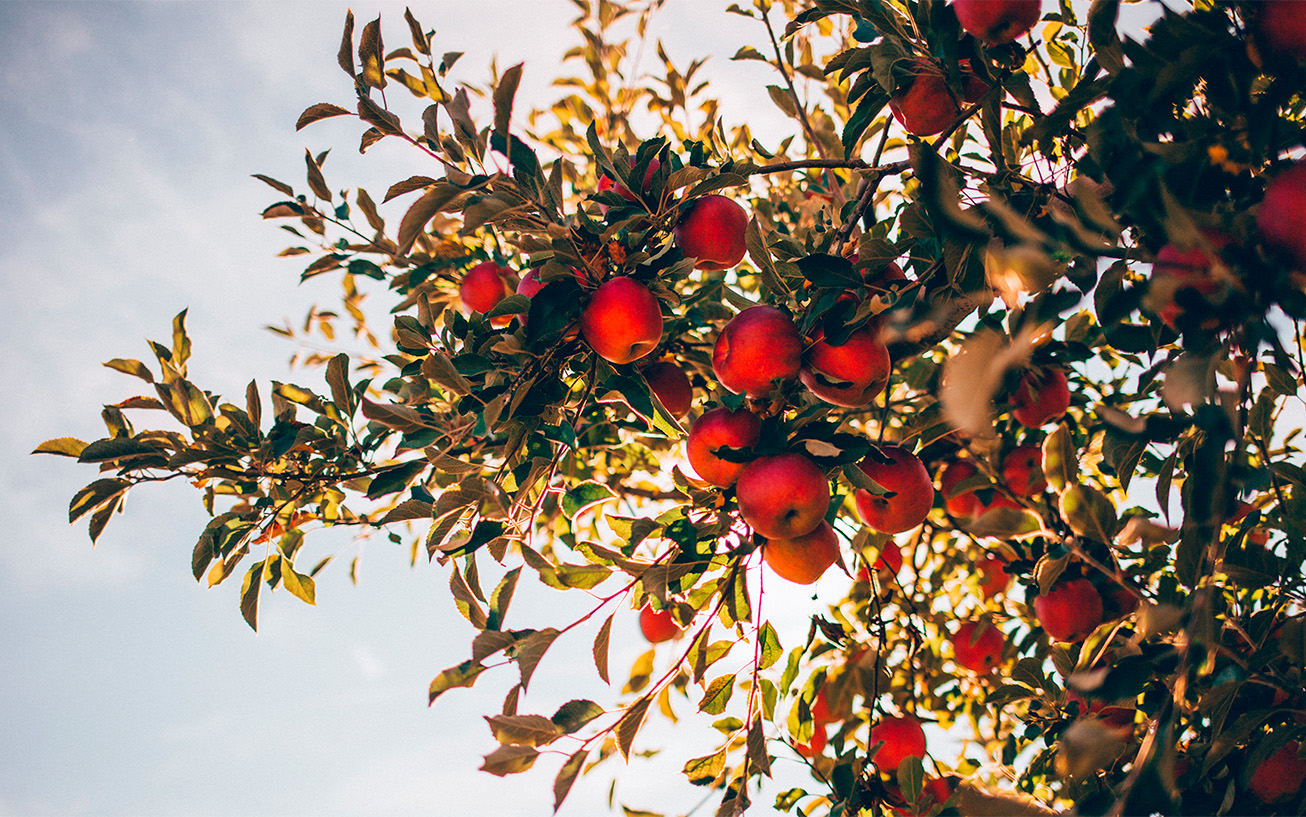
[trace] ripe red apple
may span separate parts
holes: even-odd
[[[991,598],[1004,591],[1010,584],[1012,576],[1004,570],[1006,562],[998,557],[989,556],[975,563],[980,575],[980,590],[985,599]]]
[[[1029,32],[1041,17],[1041,0],[954,0],[953,6],[962,28],[987,44],[993,45],[1011,42]]]
[[[697,259],[696,268],[704,270],[724,270],[737,265],[745,255],[745,233],[749,218],[741,206],[729,198],[719,195],[707,195],[696,199],[682,216],[673,231],[675,243],[685,256]]]
[[[585,339],[598,355],[613,363],[630,363],[652,353],[662,338],[663,320],[659,301],[645,285],[627,276],[620,276],[605,282],[593,292],[580,317],[580,327]]]
[[[544,286],[540,279],[540,268],[531,268],[521,277],[515,292],[528,298],[532,297]]]
[[[692,404],[693,395],[692,386],[688,377],[680,367],[667,359],[650,364],[641,370],[652,391],[672,415],[679,419],[687,415]]]
[[[868,457],[857,465],[863,473],[888,490],[894,492],[894,496],[878,496],[865,489],[855,491],[854,497],[859,512],[865,524],[882,533],[899,533],[915,527],[923,522],[933,504],[934,488],[928,472],[920,459],[900,446],[882,446],[879,451],[892,462],[883,464]]]
[[[745,409],[733,410],[723,407],[719,407],[702,414],[692,425],[687,436],[686,447],[687,457],[694,471],[704,480],[720,487],[728,487],[734,484],[746,463],[734,463],[718,457],[713,453],[722,448],[739,449],[752,447],[760,437],[761,423],[758,417]]]
[[[878,327],[856,330],[840,345],[832,345],[825,341],[823,331],[804,354],[800,379],[815,396],[826,402],[843,407],[856,408],[868,405],[884,388],[888,381],[891,365],[888,348],[880,338]]]
[[[1092,583],[1086,578],[1077,578],[1056,584],[1047,594],[1036,596],[1033,602],[1036,615],[1044,630],[1056,641],[1067,642],[1082,639],[1103,622],[1104,608],[1101,596]]]
[[[951,640],[956,664],[982,675],[987,674],[1000,663],[1005,640],[1001,631],[988,622],[968,621],[959,625]]]
[[[809,742],[805,744],[796,743],[794,747],[798,754],[806,758],[811,759],[818,757],[823,753],[828,741],[824,725],[818,723],[814,725],[813,736]]]
[[[823,521],[830,502],[830,486],[825,474],[809,457],[796,453],[786,453],[760,458],[748,463],[738,477],[736,491],[740,515],[751,527],[767,539],[793,539],[812,532]]]
[[[1135,709],[1130,707],[1110,705],[1105,701],[1087,698],[1072,689],[1067,689],[1067,702],[1076,702],[1079,707],[1079,717],[1095,717],[1111,728],[1121,730],[1132,727],[1135,719]]]
[[[651,643],[659,643],[667,641],[679,636],[682,631],[669,609],[655,610],[647,603],[641,610],[639,620],[641,630],[645,638]]]
[[[926,737],[919,721],[910,715],[885,718],[870,729],[869,744],[872,749],[878,743],[883,742],[872,761],[880,771],[893,775],[902,761],[909,757],[913,756],[923,759],[926,753]]]
[[[1220,251],[1232,241],[1232,237],[1222,231],[1212,229],[1201,231],[1210,245],[1210,252],[1204,247],[1196,246],[1184,251],[1173,244],[1167,244],[1157,253],[1145,306],[1155,312],[1167,326],[1173,329],[1183,312],[1183,307],[1176,303],[1176,297],[1181,290],[1194,290],[1202,296],[1208,298],[1219,291],[1221,284],[1212,274],[1212,269],[1217,260],[1212,254]],[[1210,328],[1218,328],[1219,322],[1215,321]]]
[[[909,280],[900,266],[896,262],[891,262],[876,274],[870,277],[862,276],[866,286],[874,294],[887,292],[900,284]]]
[[[765,397],[771,390],[773,380],[792,381],[798,377],[801,363],[802,341],[797,326],[788,314],[774,307],[761,305],[747,308],[734,317],[720,332],[713,351],[713,370],[722,386],[734,393],[744,393],[753,398]]]
[[[1002,474],[1007,487],[1013,494],[1024,497],[1031,497],[1044,491],[1047,487],[1047,482],[1044,476],[1042,466],[1042,451],[1040,446],[1022,445],[1013,449],[1004,457],[1002,465]]]
[[[913,63],[914,77],[907,89],[892,96],[888,102],[893,115],[910,134],[923,137],[941,133],[949,127],[961,112],[961,104],[978,101],[988,89],[987,85],[972,73],[967,72],[961,101],[949,88],[942,68],[932,61],[921,58]]]
[[[944,494],[945,507],[949,514],[964,522],[977,518],[982,510],[981,503],[974,489],[955,494],[955,488],[959,483],[976,475],[979,471],[974,464],[966,460],[953,460],[945,466],[939,477],[940,491]]]
[[[851,700],[845,700],[839,705],[831,707],[827,693],[828,687],[824,686],[817,692],[810,709],[813,720],[819,726],[845,721],[851,716]]]
[[[1269,53],[1297,60],[1306,60],[1306,6],[1298,0],[1264,0],[1256,4],[1257,10],[1256,26],[1259,34],[1259,42]]]
[[[799,584],[813,584],[832,565],[837,561],[839,554],[838,536],[831,525],[822,518],[814,530],[804,535],[790,539],[768,539],[762,550],[765,563],[781,578]]]
[[[1257,226],[1264,244],[1269,248],[1281,252],[1295,264],[1298,271],[1306,271],[1306,231],[1301,230],[1301,224],[1306,223],[1306,163],[1298,162],[1274,178],[1266,188],[1266,192],[1257,212]]]
[[[494,262],[486,261],[471,268],[464,276],[459,287],[459,296],[461,301],[468,310],[474,312],[488,312],[508,294],[508,285],[506,280],[507,270]]]
[[[637,202],[637,196],[623,185],[617,183],[609,176],[605,174],[600,176],[597,187],[598,191],[612,190],[629,202]],[[642,191],[646,196],[649,191],[654,174],[660,166],[660,161],[655,158],[650,161],[645,173],[642,184]],[[633,169],[636,163],[636,157],[630,156],[630,164]],[[600,205],[600,210],[606,213],[608,205]]]
[[[1253,795],[1266,804],[1272,804],[1288,800],[1300,794],[1303,784],[1306,780],[1306,761],[1298,757],[1299,743],[1295,740],[1289,742],[1265,759],[1252,773],[1248,786]]]
[[[1067,378],[1063,370],[1047,367],[1030,369],[1026,371],[1011,399],[1013,417],[1027,428],[1037,428],[1063,417],[1071,402]]]

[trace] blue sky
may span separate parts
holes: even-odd
[[[82,525],[66,525],[67,499],[94,476],[84,465],[27,454],[47,437],[100,437],[98,407],[133,394],[134,380],[98,365],[111,357],[148,357],[144,338],[167,339],[171,316],[188,307],[194,380],[227,396],[240,395],[249,379],[285,379],[292,348],[260,327],[300,319],[311,303],[331,304],[335,286],[326,276],[298,286],[299,262],[275,258],[285,235],[257,215],[277,195],[249,175],[261,172],[302,186],[303,150],[333,148],[325,170],[333,188],[365,186],[378,198],[390,181],[436,170],[386,142],[359,157],[357,123],[341,119],[294,132],[298,112],[316,101],[350,102],[351,87],[334,60],[346,4],[315,2],[0,2],[0,278],[5,294],[0,332],[0,607],[0,815],[365,814],[538,815],[550,812],[552,774],[562,759],[542,760],[532,773],[505,781],[475,771],[494,743],[480,715],[495,713],[512,682],[506,672],[426,707],[430,677],[467,657],[472,631],[447,598],[448,571],[433,564],[408,568],[404,551],[385,542],[325,536],[310,541],[310,555],[343,554],[319,580],[316,609],[277,593],[265,602],[257,636],[239,618],[235,585],[203,590],[189,577],[189,553],[206,517],[193,493],[175,486],[137,492],[94,550]],[[467,52],[454,76],[481,83],[495,54],[501,66],[527,62],[520,99],[542,101],[571,38],[569,0],[438,0],[421,5],[418,18],[437,31],[436,49]],[[742,44],[763,45],[761,30],[723,12],[727,1],[671,0],[655,26],[679,61],[713,54],[707,70],[732,122],[746,116],[757,133],[779,126],[780,114],[753,90],[772,80],[759,64],[727,61]],[[618,800],[637,808],[687,812],[702,796],[677,774],[684,759],[713,748],[702,727],[683,722],[674,728],[651,724],[639,742],[645,749],[675,743],[675,750],[630,771],[617,786]],[[558,644],[542,664],[528,701],[546,714],[571,696],[613,700],[589,663],[589,633]],[[524,584],[514,608],[546,610],[562,625],[576,616],[567,597]],[[563,815],[602,813],[610,773],[579,783]],[[355,2],[358,26],[382,13],[391,46],[406,38],[402,4]],[[818,604],[801,591],[771,594],[783,622],[799,631]],[[614,630],[613,668],[624,668],[643,648],[631,613]],[[784,788],[802,783],[797,762],[776,764]],[[361,549],[361,583],[351,587],[345,565]]]

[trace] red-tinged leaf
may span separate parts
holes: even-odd
[[[355,73],[353,58],[353,35],[354,21],[352,10],[347,10],[346,19],[340,48],[338,52],[338,63],[346,73],[353,77]]]
[[[94,546],[103,531],[112,515],[121,509],[123,501],[123,495],[119,493],[92,513],[88,529],[89,536]]]
[[[437,183],[437,180],[429,177],[414,175],[402,181],[397,182],[390,187],[383,199],[383,203],[387,202],[396,197],[413,191],[429,187]]]
[[[253,178],[258,179],[283,194],[289,196],[294,196],[294,192],[291,186],[272,178],[262,174],[252,174]]]
[[[381,404],[373,402],[364,398],[361,403],[361,409],[365,418],[404,433],[418,430],[428,427],[424,417],[416,410],[407,406],[395,404]]]
[[[413,246],[417,238],[431,218],[441,211],[463,192],[454,185],[446,183],[437,183],[410,207],[402,219],[398,234],[396,255],[405,255]]]
[[[517,652],[517,659],[521,675],[521,684],[524,690],[528,688],[530,679],[543,655],[561,632],[554,628],[547,628],[533,634],[523,641]]]
[[[300,130],[309,124],[327,118],[351,114],[352,112],[342,107],[328,103],[318,103],[309,107],[302,113],[297,121],[296,130]],[[291,190],[286,190],[286,194],[292,194]]]
[[[48,440],[40,444],[31,453],[35,454],[44,453],[78,458],[82,451],[88,444],[74,437],[61,437]]]
[[[154,383],[153,376],[146,365],[138,360],[130,359],[120,359],[116,358],[102,363],[106,367],[135,376],[149,383]]]
[[[699,710],[708,714],[717,715],[723,713],[733,693],[736,676],[732,674],[714,679],[708,686],[698,705]]]
[[[509,131],[513,102],[520,80],[523,67],[520,63],[506,70],[501,77],[499,84],[494,90],[493,101],[495,116],[495,130],[499,133],[506,135]]]
[[[494,715],[485,718],[494,736],[501,744],[537,747],[549,744],[563,735],[563,730],[549,719],[539,715]]]
[[[378,523],[382,525],[396,522],[422,519],[431,520],[433,505],[425,501],[414,499],[409,499],[389,511]]]
[[[588,750],[582,749],[569,757],[560,770],[554,782],[554,792],[555,798],[554,813],[556,814],[572,787],[588,755]]]
[[[643,723],[652,699],[649,695],[641,698],[629,707],[615,726],[615,733],[619,750],[625,759],[629,758],[631,746],[636,735]]]
[[[419,23],[413,16],[410,10],[406,8],[404,16],[405,20],[409,27],[412,40],[415,49],[420,53],[424,55],[430,55],[429,39]]]
[[[515,632],[508,632],[486,629],[477,634],[472,643],[472,654],[475,661],[481,661],[493,654],[512,646],[526,636]]]
[[[433,679],[429,688],[429,703],[433,703],[441,694],[449,689],[471,687],[476,679],[486,668],[477,662],[469,660],[462,663],[455,667],[443,671]]]
[[[400,119],[393,113],[387,110],[369,98],[370,97],[359,97],[357,108],[359,117],[386,135],[398,135],[403,133]]]
[[[609,645],[613,619],[611,614],[604,622],[599,631],[594,642],[593,649],[594,662],[598,673],[604,682],[610,684],[609,673]]]
[[[770,761],[771,757],[766,748],[766,739],[763,730],[760,713],[751,723],[747,735],[747,761],[754,770],[770,777],[771,771]]]
[[[306,212],[301,205],[293,202],[282,202],[271,205],[262,212],[261,217],[266,220],[268,219],[292,217],[298,217],[303,216]]]
[[[481,770],[501,777],[526,771],[532,766],[539,754],[535,749],[527,746],[513,746],[501,746],[489,755],[485,756]]]
[[[370,226],[379,233],[383,232],[385,228],[385,222],[380,216],[372,199],[365,189],[358,187],[356,195],[356,200],[359,207],[363,212]]]
[[[311,191],[319,198],[328,202],[332,201],[332,194],[325,181],[318,164],[310,152],[306,149],[305,157],[307,172],[307,181]]]

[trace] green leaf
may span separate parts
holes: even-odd
[[[592,651],[596,669],[603,682],[610,684],[608,665],[609,661],[609,644],[614,615],[610,615],[604,622],[595,638]]]
[[[243,579],[240,597],[240,610],[243,618],[253,630],[257,631],[258,601],[266,561],[258,561],[249,568]]]
[[[565,734],[572,734],[594,719],[604,714],[604,709],[594,702],[586,699],[579,699],[569,701],[561,706],[551,719]]]
[[[921,758],[913,755],[909,755],[901,761],[896,771],[897,780],[903,796],[909,803],[915,803],[919,799],[924,779],[924,771]]]
[[[829,254],[813,254],[795,261],[797,266],[805,278],[815,286],[845,289],[859,287],[863,283],[861,277],[847,259]]]
[[[761,643],[761,651],[759,669],[765,670],[774,665],[783,655],[783,650],[774,628],[768,621],[763,624],[759,634],[759,639]]]
[[[556,814],[573,785],[588,755],[588,750],[582,749],[569,757],[560,770],[554,782],[554,794],[555,798],[554,813]]]
[[[518,567],[508,572],[500,581],[491,594],[489,601],[488,621],[487,626],[492,629],[501,629],[509,605],[511,601],[522,569]]]
[[[429,689],[429,703],[433,703],[439,696],[449,689],[471,687],[476,679],[486,668],[476,661],[470,660],[443,671],[431,682]]]
[[[523,65],[519,63],[504,71],[493,94],[493,101],[495,120],[495,131],[506,135],[509,131],[514,98],[520,81]]]
[[[33,454],[44,453],[77,458],[88,444],[74,437],[61,437],[48,440],[40,444],[31,453]]]
[[[719,677],[710,683],[698,705],[699,711],[713,715],[721,714],[725,709],[733,693],[736,674]]]
[[[78,491],[70,502],[69,511],[69,520],[70,524],[95,508],[128,490],[132,484],[128,480],[112,478],[103,478],[95,481]]]
[[[403,490],[413,478],[426,469],[430,464],[424,460],[417,460],[382,469],[373,476],[368,488],[367,497],[373,499]]]
[[[455,562],[450,579],[450,589],[459,612],[475,627],[479,630],[486,629],[487,617],[478,600]]]
[[[308,604],[315,605],[315,582],[310,576],[298,573],[293,568],[288,560],[283,559],[281,571],[282,584],[288,591]]]
[[[1069,486],[1077,482],[1078,468],[1077,453],[1069,427],[1063,422],[1042,442],[1042,468],[1048,484],[1059,494]]]
[[[581,514],[606,501],[617,498],[617,494],[607,486],[595,481],[586,481],[568,490],[562,498],[561,505],[564,513],[569,520],[574,520]]]
[[[1059,506],[1061,516],[1076,534],[1103,543],[1110,543],[1119,529],[1119,524],[1115,507],[1107,496],[1095,488],[1085,485],[1075,485],[1070,487],[1061,495]]]
[[[629,759],[631,746],[636,735],[643,723],[648,709],[652,700],[651,696],[644,696],[631,705],[616,724],[614,728],[618,748],[623,758]]]
[[[727,747],[723,747],[712,754],[687,761],[682,769],[683,773],[691,784],[698,786],[708,785],[715,781],[724,769],[727,755]]]
[[[521,675],[521,685],[524,691],[528,688],[529,682],[539,662],[561,631],[550,627],[532,634],[524,640],[517,649],[517,659]]]

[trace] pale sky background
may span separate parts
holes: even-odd
[[[297,285],[302,259],[276,259],[286,234],[257,216],[278,195],[249,175],[261,172],[303,188],[303,151],[333,148],[325,172],[332,188],[366,186],[378,201],[389,182],[417,173],[438,175],[421,157],[384,142],[360,157],[357,120],[339,119],[294,132],[297,114],[314,102],[352,103],[351,86],[335,60],[346,3],[315,2],[0,2],[0,277],[5,293],[0,348],[0,815],[270,815],[347,814],[548,815],[559,757],[542,759],[530,773],[504,780],[475,771],[495,743],[481,716],[496,713],[517,672],[507,667],[426,707],[426,688],[433,675],[469,656],[472,631],[448,598],[448,568],[407,565],[406,551],[380,539],[366,544],[359,586],[348,583],[347,560],[360,547],[347,537],[310,537],[305,564],[334,551],[342,557],[318,578],[318,606],[309,608],[283,592],[264,595],[259,634],[251,633],[237,610],[238,577],[211,591],[191,579],[188,556],[207,518],[193,491],[171,486],[138,490],[93,550],[83,521],[70,528],[65,512],[72,493],[95,477],[92,467],[27,453],[48,437],[102,437],[99,406],[138,393],[136,380],[98,365],[111,357],[150,358],[144,339],[168,340],[172,316],[188,306],[194,380],[232,400],[249,380],[287,379],[291,346],[260,327],[300,320],[310,303],[333,304],[337,285],[330,275]],[[568,46],[574,7],[566,0],[435,0],[413,6],[418,19],[437,30],[435,51],[466,51],[453,76],[482,84],[494,55],[501,67],[526,62],[520,100],[543,100]],[[774,81],[761,64],[727,61],[743,45],[764,46],[762,28],[724,12],[728,0],[670,0],[653,27],[680,65],[702,56],[729,123],[747,120],[757,133],[784,127],[781,115],[757,88]],[[637,750],[670,746],[665,759],[637,760],[616,786],[617,801],[635,808],[684,814],[704,797],[678,774],[684,760],[715,748],[706,719],[690,717],[673,729],[653,720],[637,741]],[[592,628],[559,640],[542,664],[521,711],[548,714],[571,697],[616,700],[589,662]],[[563,625],[577,616],[567,596],[523,583],[513,607],[511,626]],[[822,605],[803,590],[776,590],[772,579],[766,601],[790,647]],[[611,772],[578,781],[562,815],[605,814]],[[358,28],[381,13],[388,48],[407,43],[402,3],[353,2]],[[615,680],[645,646],[628,610],[614,628],[612,663]],[[771,795],[807,778],[795,760],[781,760]],[[821,594],[836,597],[844,588],[838,578],[822,580]],[[405,201],[382,211],[396,225]],[[751,813],[770,813],[765,796]]]

